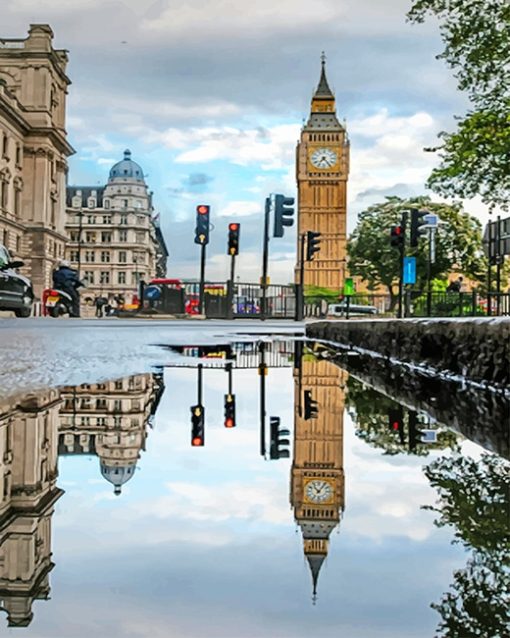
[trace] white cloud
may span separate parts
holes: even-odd
[[[286,169],[294,160],[295,147],[299,136],[300,126],[296,124],[282,124],[267,128],[242,129],[231,127],[210,127],[183,129],[171,128],[162,133],[154,134],[168,149],[184,151],[176,156],[175,162],[183,164],[194,163],[205,163],[217,160],[222,160],[244,166],[258,164],[262,170]]]
[[[218,211],[217,215],[221,217],[245,217],[254,214],[261,213],[263,204],[259,202],[247,201],[232,201]]]

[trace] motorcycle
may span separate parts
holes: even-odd
[[[43,314],[55,318],[65,315],[72,316],[73,301],[71,296],[68,293],[58,289],[52,288],[43,291]]]

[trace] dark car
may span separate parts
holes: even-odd
[[[9,310],[15,313],[16,317],[28,317],[31,315],[34,296],[32,285],[29,279],[17,273],[15,269],[24,265],[22,261],[12,261],[8,251],[1,243],[0,246],[0,310]]]

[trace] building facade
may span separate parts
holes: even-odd
[[[68,142],[65,126],[66,98],[70,81],[66,74],[68,58],[66,51],[53,49],[53,31],[46,24],[31,24],[27,39],[0,39],[0,240],[14,256],[25,262],[23,272],[31,279],[37,296],[50,284],[52,271],[57,260],[64,256],[66,239],[65,230],[65,189],[68,166],[67,159],[74,151]]]
[[[59,455],[96,455],[99,459],[101,475],[114,486],[114,493],[119,495],[124,484],[133,477],[140,454],[144,450],[149,427],[164,389],[162,375],[146,373],[103,383],[62,388],[63,405],[60,410],[59,437],[58,449]]]
[[[71,186],[67,188],[67,211],[66,230],[69,237],[66,255],[88,286],[82,297],[104,297],[112,300],[120,295],[127,303],[131,303],[138,290],[140,280],[148,281],[156,276],[162,277],[166,276],[166,261],[168,253],[152,203],[152,193],[148,191],[142,168],[132,160],[130,150],[125,150],[123,159],[112,167],[107,184],[103,186]]]
[[[349,166],[349,143],[345,127],[337,120],[335,98],[328,84],[325,69],[325,59],[323,55],[320,81],[312,99],[310,115],[302,130],[300,140],[297,147],[296,172],[298,195],[298,244],[296,274],[296,283],[299,283],[300,261],[301,257],[299,247],[300,237],[309,230],[321,233],[320,242],[320,252],[316,253],[313,260],[304,263],[304,285],[339,290],[343,287],[346,274],[346,213],[347,185]]]
[[[344,506],[343,433],[343,419],[345,400],[346,373],[333,363],[325,360],[308,360],[303,357],[295,370],[295,420],[292,469],[291,474],[291,503],[296,521],[302,532],[304,553],[311,571],[313,587],[313,599],[317,596],[319,572],[328,552],[329,538],[331,533],[339,523]],[[317,414],[307,419],[304,404],[305,391],[316,402]]]
[[[57,474],[58,414],[61,401],[58,390],[50,390],[4,406],[0,406],[0,608],[7,613],[8,626],[13,627],[27,627],[33,618],[32,605],[35,600],[47,600],[50,593],[49,574],[53,568],[51,544],[52,532],[52,520],[55,504],[64,492],[56,486]]]

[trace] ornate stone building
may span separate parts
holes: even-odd
[[[67,188],[67,214],[66,229],[70,239],[67,250],[67,257],[80,272],[81,277],[87,281],[87,289],[83,296],[112,298],[120,294],[129,304],[137,291],[139,280],[148,281],[156,276],[164,277],[166,273],[166,261],[168,254],[157,217],[153,215],[152,194],[146,185],[142,168],[132,160],[130,150],[125,150],[123,159],[111,168],[107,186],[72,186]]]
[[[49,574],[53,567],[51,547],[51,526],[55,503],[64,492],[56,487],[57,471],[58,412],[60,405],[59,393],[55,389],[12,402],[8,406],[0,406],[0,608],[7,613],[8,623],[10,627],[27,627],[33,618],[32,605],[34,600],[47,599],[50,593]]]
[[[141,451],[145,449],[148,429],[164,389],[162,375],[146,373],[105,383],[62,388],[63,405],[60,411],[59,441],[58,448],[60,455],[95,455],[99,457],[101,474],[109,482],[113,484],[115,494],[120,494],[123,485],[133,477]]]
[[[53,49],[53,31],[46,24],[31,24],[27,39],[0,39],[0,242],[7,246],[11,253],[25,262],[24,272],[33,282],[36,295],[49,285],[56,260],[64,256],[65,242],[65,188],[67,169],[67,159],[74,151],[68,142],[65,126],[66,96],[70,81],[66,74],[68,58],[66,51]]]
[[[323,55],[320,81],[312,99],[310,115],[302,130],[300,141],[297,146],[296,171],[298,194],[298,256],[295,281],[299,283],[300,256],[299,243],[300,236],[307,231],[321,232],[320,250],[311,262],[305,262],[304,279],[304,286],[315,286],[338,290],[342,288],[346,273],[346,204],[349,163],[349,143],[345,127],[338,120],[336,115],[335,98],[328,84],[325,71],[325,59]]]
[[[291,504],[294,509],[295,519],[302,531],[304,552],[311,571],[313,584],[313,597],[316,598],[319,573],[328,552],[329,537],[334,528],[339,524],[344,505],[343,434],[343,425],[346,373],[328,360],[307,360],[303,357],[295,372],[295,420],[293,454],[291,477]],[[310,392],[311,399],[317,402],[317,415],[305,420],[304,403],[304,391]]]

